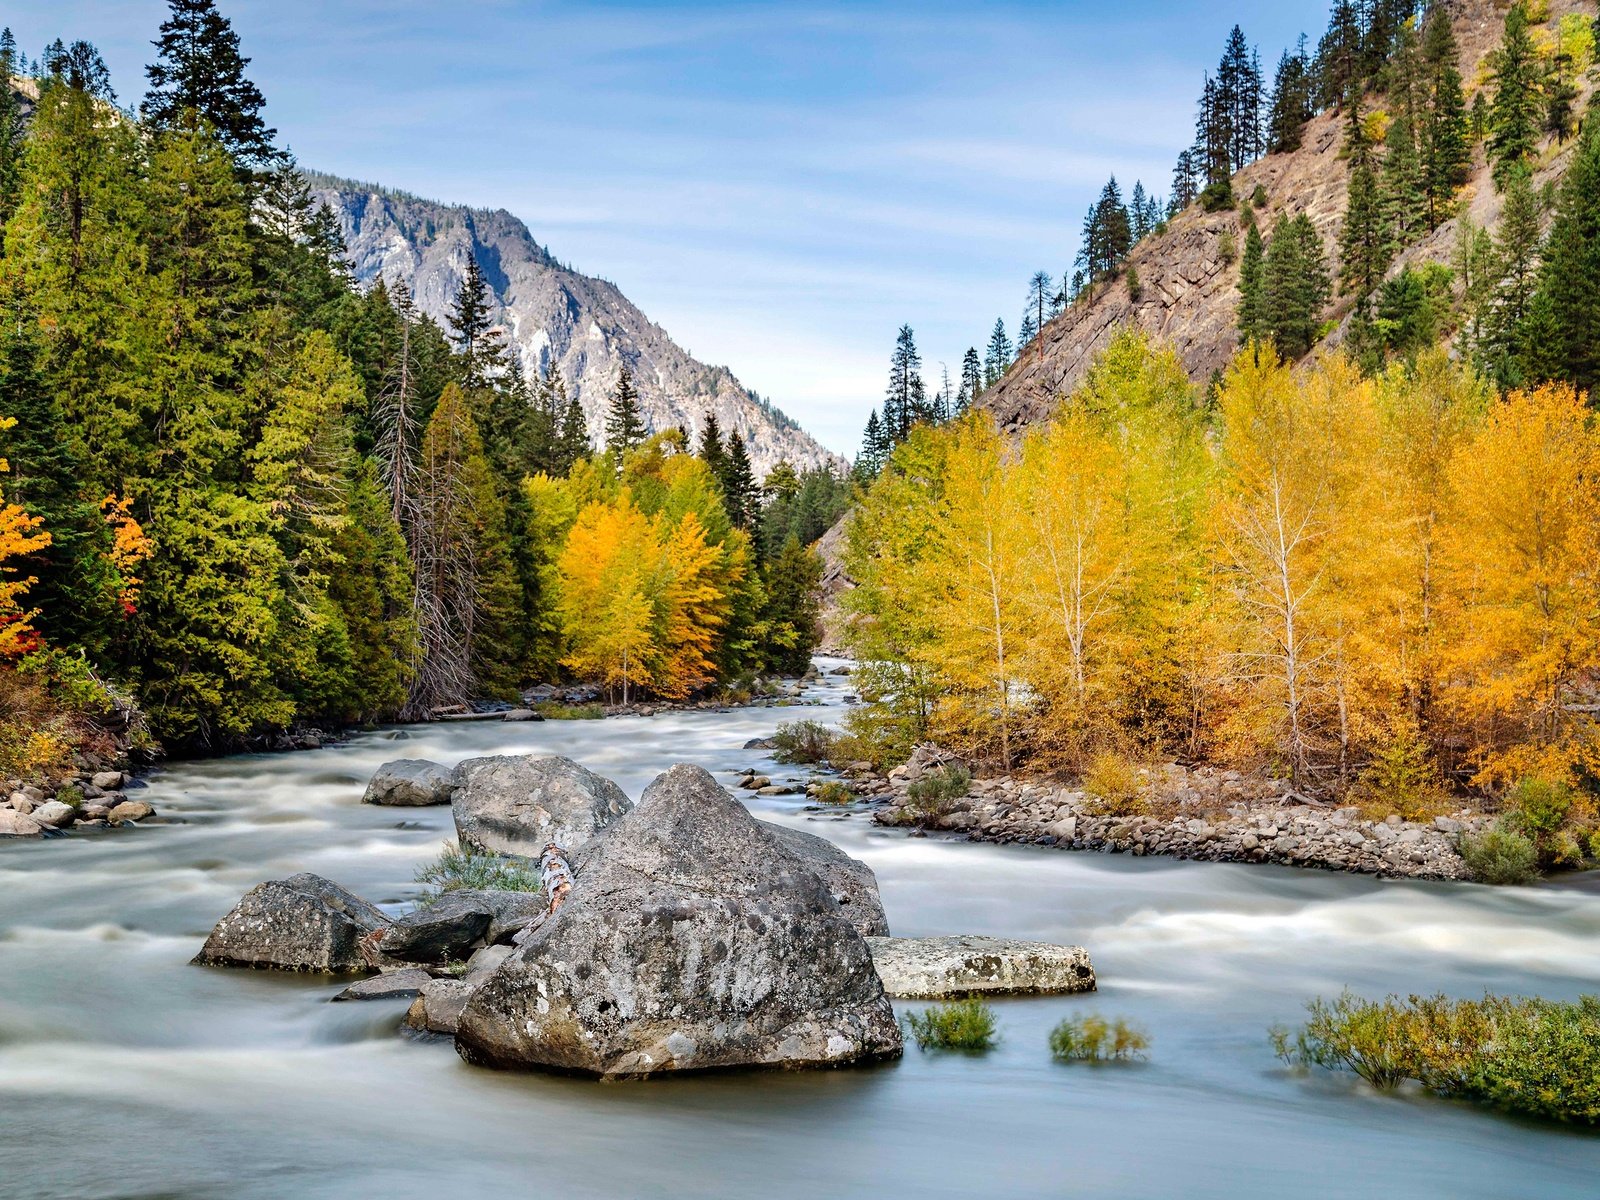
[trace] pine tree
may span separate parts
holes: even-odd
[[[1302,213],[1294,217],[1280,217],[1268,246],[1264,268],[1263,307],[1266,333],[1286,357],[1294,358],[1305,354],[1315,342],[1321,313],[1329,298],[1331,290],[1321,240],[1308,216]]]
[[[1365,297],[1372,294],[1387,269],[1392,251],[1392,244],[1381,207],[1377,184],[1370,167],[1362,162],[1351,169],[1348,204],[1341,235],[1341,255],[1340,278],[1342,290],[1346,295]]]
[[[727,456],[720,429],[720,424],[714,411],[707,408],[697,452],[700,459],[705,462],[713,478],[719,481],[725,476]]]
[[[192,125],[197,120],[206,121],[242,167],[260,169],[271,166],[281,155],[272,144],[277,132],[266,126],[260,114],[265,102],[258,88],[243,73],[250,60],[240,54],[239,40],[229,21],[216,11],[214,0],[169,0],[170,16],[162,25],[156,43],[157,61],[145,69],[150,85],[141,107],[144,121],[157,129]]]
[[[1529,18],[1524,0],[1517,0],[1507,12],[1502,45],[1492,54],[1495,90],[1489,121],[1489,148],[1496,186],[1503,191],[1517,169],[1527,164],[1536,152],[1542,116],[1540,90],[1541,72],[1537,50],[1529,29]]]
[[[1263,340],[1267,334],[1264,308],[1265,260],[1263,240],[1256,222],[1252,219],[1248,223],[1241,262],[1239,283],[1240,297],[1237,313],[1240,342],[1246,344]]]
[[[861,447],[855,465],[856,475],[865,483],[876,477],[886,463],[892,448],[892,441],[885,432],[878,412],[875,408],[871,413],[865,427]]]
[[[1318,103],[1320,107],[1344,106],[1354,89],[1359,89],[1362,81],[1363,23],[1354,0],[1334,0],[1328,29],[1319,43],[1316,61]]]
[[[606,422],[606,450],[617,458],[619,465],[625,454],[643,442],[646,431],[640,415],[638,398],[628,366],[625,362],[621,367]]]
[[[1490,350],[1489,371],[1503,386],[1514,387],[1524,381],[1528,355],[1524,341],[1531,302],[1537,280],[1538,258],[1541,235],[1541,217],[1539,203],[1525,167],[1510,171],[1504,189],[1505,200],[1495,246],[1495,265],[1498,282],[1485,337]]]
[[[1285,153],[1299,148],[1305,123],[1312,117],[1310,66],[1305,51],[1305,41],[1303,36],[1295,53],[1284,51],[1276,70],[1267,119],[1266,148],[1270,153]]]
[[[2,245],[5,226],[20,199],[19,193],[25,131],[22,104],[10,84],[11,79],[20,74],[17,49],[11,31],[8,27],[0,31],[0,245]]]
[[[1467,114],[1459,65],[1459,53],[1448,11],[1440,4],[1429,7],[1422,34],[1423,89],[1426,113],[1420,128],[1423,185],[1426,194],[1428,227],[1433,230],[1445,219],[1455,192],[1466,180],[1470,164]]]
[[[1172,193],[1168,203],[1167,214],[1169,218],[1175,216],[1186,208],[1198,198],[1199,190],[1196,180],[1199,171],[1196,166],[1195,154],[1192,150],[1186,149],[1179,154],[1174,170],[1172,182]]]
[[[759,516],[759,490],[743,437],[735,430],[730,434],[722,479],[723,493],[729,521],[737,528],[748,531],[754,528]]]
[[[560,413],[559,433],[552,475],[563,477],[569,473],[573,465],[591,452],[592,446],[589,434],[587,417],[577,397],[567,397],[564,381],[559,371],[552,365],[545,381],[551,393],[550,404],[552,411]]]
[[[975,347],[969,347],[963,356],[961,372],[961,382],[957,398],[956,415],[963,413],[974,403],[985,385],[981,362]]]
[[[1026,304],[1027,312],[1032,319],[1033,328],[1035,333],[1042,330],[1052,311],[1055,291],[1052,279],[1048,272],[1041,270],[1031,276]],[[1140,194],[1136,186],[1136,195]]]
[[[1381,200],[1387,229],[1399,247],[1409,245],[1427,224],[1429,209],[1426,178],[1419,140],[1427,118],[1427,100],[1424,88],[1424,66],[1416,36],[1408,28],[1400,35],[1399,46],[1389,63],[1391,122],[1385,140]]]
[[[1000,380],[1009,368],[1013,359],[1012,346],[1002,319],[997,318],[991,334],[984,362],[984,388],[991,387]]]
[[[468,391],[487,389],[505,366],[505,353],[500,331],[493,327],[491,317],[492,294],[469,242],[466,270],[446,322],[459,350],[461,384]]]
[[[1536,376],[1544,379],[1569,381],[1593,397],[1600,394],[1600,121],[1591,119],[1586,124],[1560,189],[1556,212],[1543,251],[1532,309],[1543,317],[1547,327],[1541,337],[1524,336]]]
[[[1017,344],[1019,354],[1025,350],[1033,341],[1037,333],[1037,326],[1034,320],[1032,309],[1024,310],[1024,315],[1019,326]]]
[[[1136,180],[1129,202],[1130,223],[1132,240],[1136,244],[1150,233],[1152,226],[1147,220],[1149,201],[1141,180]]]
[[[923,402],[919,399],[924,389],[920,375],[921,359],[915,344],[914,333],[910,326],[904,324],[897,333],[883,409],[884,431],[896,444],[907,437],[923,406]]]

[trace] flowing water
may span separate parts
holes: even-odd
[[[1265,1035],[1315,993],[1504,990],[1565,998],[1600,989],[1600,895],[1565,889],[1510,890],[906,838],[855,817],[815,819],[795,798],[748,798],[762,815],[825,834],[875,868],[896,934],[980,933],[1079,942],[1089,947],[1100,977],[1099,995],[999,1002],[1001,1045],[983,1058],[917,1052],[884,1067],[829,1072],[736,1074],[617,1085],[468,1068],[446,1042],[397,1035],[405,1001],[330,1005],[331,981],[187,966],[211,925],[255,882],[308,869],[388,906],[413,898],[412,874],[450,832],[449,809],[387,810],[358,803],[365,779],[386,758],[561,752],[618,781],[632,796],[672,761],[695,761],[720,774],[748,764],[788,774],[742,744],[797,716],[839,717],[844,686],[830,679],[823,710],[764,709],[564,723],[452,725],[376,732],[322,751],[173,765],[152,778],[148,798],[177,823],[0,847],[0,1197],[388,1198],[523,1197],[1256,1197],[1593,1197],[1600,1193],[1600,1136],[1518,1121],[1408,1092],[1380,1096],[1344,1076],[1299,1077],[1278,1067]],[[1126,1067],[1057,1066],[1045,1038],[1063,1016],[1093,1011],[1133,1018],[1153,1036],[1150,1062]]]

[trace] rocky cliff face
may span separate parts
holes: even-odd
[[[1237,349],[1238,262],[1223,260],[1224,234],[1242,251],[1244,233],[1237,210],[1209,215],[1193,204],[1170,222],[1165,234],[1145,238],[1128,257],[1143,289],[1137,302],[1130,298],[1124,277],[1101,287],[1048,323],[1000,382],[983,394],[979,404],[993,413],[1003,428],[1014,432],[1046,419],[1122,324],[1133,323],[1174,345],[1190,377],[1201,383],[1226,366]],[[1341,153],[1343,116],[1325,112],[1309,122],[1298,151],[1266,156],[1234,176],[1234,195],[1247,199],[1260,184],[1269,200],[1255,215],[1265,234],[1282,214],[1308,213],[1323,240],[1331,272],[1337,273],[1338,241],[1347,201],[1348,165]],[[1390,273],[1425,262],[1449,262],[1457,245],[1461,219],[1494,229],[1502,209],[1480,147],[1470,180],[1459,195],[1460,214],[1398,256]],[[1486,56],[1500,45],[1505,7],[1494,0],[1446,0],[1454,21],[1467,97],[1491,77]],[[1536,190],[1563,173],[1573,148],[1571,142],[1546,148],[1534,176]],[[1328,315],[1336,324],[1323,345],[1338,346],[1352,309],[1351,298],[1340,296]],[[1548,6],[1551,23],[1567,13],[1593,14],[1587,0],[1551,0]],[[1579,112],[1593,82],[1584,80]]]
[[[470,255],[475,255],[494,294],[494,316],[530,377],[555,369],[586,410],[592,442],[601,443],[606,412],[622,363],[628,363],[640,393],[642,414],[652,431],[682,425],[697,437],[706,412],[714,411],[725,435],[736,429],[744,439],[759,478],[784,458],[799,468],[843,464],[787,417],[745,389],[727,368],[705,365],[690,356],[610,283],[580,273],[556,261],[520,220],[503,210],[480,210],[428,201],[372,185],[310,173],[313,191],[338,214],[358,281],[367,284],[378,277],[405,282],[423,312],[441,321],[458,290]]]

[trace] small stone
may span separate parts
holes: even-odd
[[[155,814],[155,809],[147,802],[140,800],[126,800],[111,809],[109,813],[110,820],[115,823],[134,822],[150,817]]]
[[[456,1034],[462,1013],[468,1001],[477,990],[481,980],[451,979],[431,979],[420,987],[419,993],[406,1014],[405,1023],[413,1029],[452,1035]]]
[[[121,788],[126,778],[123,772],[117,771],[105,771],[94,774],[89,781],[94,787],[103,791],[114,791]]]
[[[77,815],[76,810],[63,802],[52,800],[38,806],[31,815],[33,820],[44,826],[55,828],[63,828],[73,823]]]

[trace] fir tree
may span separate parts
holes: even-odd
[[[969,347],[963,356],[961,372],[961,381],[957,396],[956,415],[963,413],[975,402],[984,385],[984,379],[981,362],[975,347]]]
[[[720,482],[726,473],[726,451],[721,434],[719,422],[714,411],[708,408],[706,411],[697,452],[701,460],[706,463],[713,477]]]
[[[728,520],[737,528],[749,531],[755,527],[759,514],[759,490],[743,438],[736,429],[729,436],[724,472],[721,479]]]
[[[920,375],[921,359],[915,344],[914,332],[909,325],[902,325],[897,334],[883,409],[885,432],[896,444],[907,437],[913,424],[919,417],[924,404],[924,388]]]
[[[1448,11],[1440,4],[1429,7],[1422,34],[1423,91],[1427,111],[1420,128],[1423,185],[1427,202],[1428,228],[1436,228],[1445,218],[1456,190],[1466,181],[1470,163],[1467,114],[1459,65],[1459,53]]]
[[[587,416],[577,396],[567,398],[564,382],[559,372],[552,367],[546,383],[552,390],[552,408],[562,412],[554,475],[566,475],[575,463],[590,453],[592,446],[589,434]]]
[[[1544,245],[1532,310],[1543,317],[1545,328],[1541,337],[1526,337],[1535,374],[1541,378],[1567,380],[1593,397],[1600,394],[1600,121],[1588,120],[1559,192],[1555,215]]]
[[[882,470],[892,449],[892,440],[884,430],[878,411],[873,409],[865,426],[861,447],[855,465],[855,473],[864,482],[869,482]]]
[[[459,350],[461,384],[469,391],[487,388],[504,365],[504,350],[499,331],[493,327],[491,319],[492,296],[476,257],[469,244],[466,270],[446,322]]]
[[[1237,313],[1240,342],[1247,344],[1265,339],[1266,325],[1264,308],[1265,258],[1263,238],[1254,219],[1248,222],[1240,268],[1239,290],[1240,298]]]
[[[1392,250],[1387,225],[1381,207],[1377,184],[1370,167],[1361,162],[1350,173],[1349,196],[1340,242],[1341,252],[1340,280],[1343,293],[1365,298],[1374,291],[1387,269]]]
[[[1491,56],[1495,89],[1488,129],[1489,148],[1496,186],[1504,190],[1515,172],[1530,161],[1536,150],[1541,119],[1540,72],[1538,53],[1530,32],[1528,12],[1524,0],[1517,0],[1507,12],[1502,44]]]
[[[639,409],[638,397],[628,365],[624,363],[621,367],[606,422],[606,450],[617,458],[619,467],[626,452],[642,443],[646,433]]]
[[[192,124],[199,119],[209,124],[229,151],[243,166],[257,169],[269,166],[281,155],[272,145],[277,131],[267,127],[260,114],[265,102],[258,88],[243,73],[250,59],[241,55],[238,38],[229,21],[216,11],[214,0],[169,0],[170,13],[155,43],[158,60],[145,69],[150,85],[141,107],[145,122],[158,129]]]
[[[984,388],[993,387],[1010,367],[1013,357],[1011,341],[1007,335],[1002,319],[997,318],[991,334],[984,362]]]
[[[21,100],[10,85],[11,79],[20,74],[17,49],[11,31],[8,27],[0,31],[0,245],[2,245],[5,225],[18,203],[25,130]]]
[[[1197,199],[1199,192],[1196,178],[1199,173],[1195,164],[1195,156],[1193,150],[1185,149],[1179,155],[1174,170],[1172,182],[1172,192],[1168,202],[1167,213],[1169,218],[1177,215]]]
[[[1514,387],[1524,381],[1528,356],[1525,341],[1529,311],[1537,279],[1541,226],[1540,206],[1526,168],[1511,170],[1505,185],[1503,210],[1495,246],[1495,265],[1498,282],[1486,332],[1489,372],[1505,387]]]
[[[1305,41],[1302,36],[1296,52],[1284,51],[1276,70],[1267,119],[1266,148],[1270,153],[1285,153],[1299,148],[1304,127],[1312,115],[1310,66],[1305,51]]]
[[[1263,304],[1266,333],[1286,357],[1294,358],[1305,354],[1316,340],[1320,318],[1331,291],[1321,240],[1308,216],[1302,213],[1294,217],[1280,217],[1268,246],[1264,267]]]

